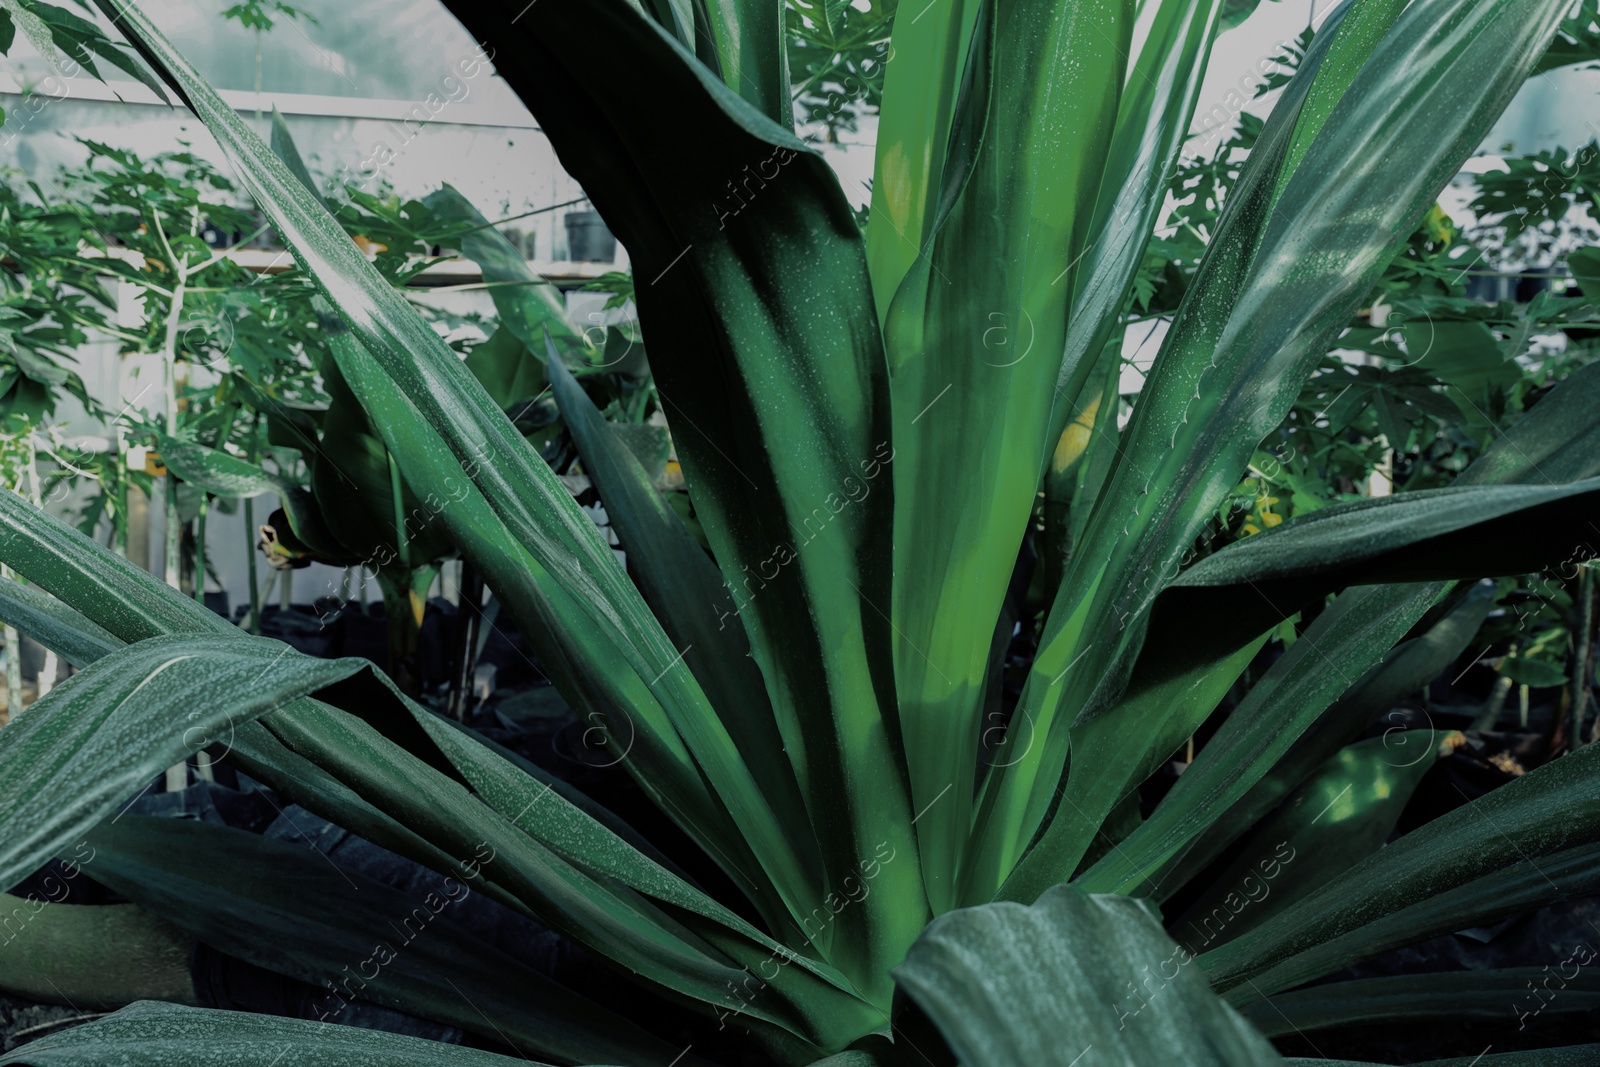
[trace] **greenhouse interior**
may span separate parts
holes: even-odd
[[[1600,769],[1600,511],[1600,0],[372,0],[0,0],[0,1067],[511,1067],[1270,1067],[1579,1067],[1600,1062]]]

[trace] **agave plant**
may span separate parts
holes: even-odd
[[[0,559],[56,599],[4,585],[9,615],[83,669],[0,735],[0,883],[87,842],[95,877],[204,941],[273,970],[461,1027],[550,1062],[719,1063],[714,1036],[673,1044],[437,916],[424,938],[390,945],[417,903],[241,831],[115,814],[154,772],[208,745],[302,806],[559,932],[688,1013],[690,1035],[740,1030],[770,1063],[1279,1063],[1239,1010],[1396,946],[1588,891],[1600,884],[1600,782],[1591,745],[1384,846],[1418,770],[1380,745],[1348,745],[1389,699],[1417,688],[1462,652],[1489,606],[1470,580],[1587,558],[1600,486],[1599,375],[1574,374],[1452,486],[1323,509],[1195,561],[1197,538],[1381,273],[1558,34],[1569,0],[1348,0],[1324,21],[1251,153],[1124,430],[1113,425],[1118,323],[1192,116],[1214,35],[1250,4],[1195,0],[953,0],[897,23],[886,73],[871,216],[863,236],[827,165],[793,134],[778,3],[743,0],[451,2],[630,252],[651,363],[711,554],[699,547],[551,349],[549,383],[629,552],[637,583],[485,389],[361,254],[323,205],[210,88],[134,3],[99,2],[173,92],[205,122],[339,320],[328,338],[338,369],[417,496],[445,501],[437,520],[494,589],[562,691],[656,804],[725,872],[734,896],[713,897],[622,822],[565,783],[409,701],[356,661],[312,660],[238,632],[18,498],[0,493]],[[4,1063],[502,1063],[503,1057],[334,1025],[144,1004],[11,1053]],[[1069,501],[1066,555],[1018,705],[999,716],[999,676],[1016,609],[1007,589],[1041,488]],[[1274,629],[1338,594],[1270,666],[1147,819],[1129,819],[1127,800],[1218,706]],[[1163,933],[1153,906],[1232,847],[1238,865],[1197,904],[1196,936]],[[1360,1016],[1361,991],[1288,1009]],[[1305,799],[1349,797],[1325,823]],[[1248,886],[1283,884],[1269,905]]]

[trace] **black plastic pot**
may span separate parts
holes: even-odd
[[[610,263],[615,259],[616,239],[606,226],[598,212],[590,210],[569,212],[565,217],[568,247],[568,258],[573,261]]]

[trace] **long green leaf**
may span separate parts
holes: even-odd
[[[1562,484],[1600,475],[1600,422],[1592,417],[1595,405],[1600,403],[1600,366],[1590,364],[1577,369],[1534,405],[1531,410],[1459,477],[1455,484]]]
[[[979,0],[934,0],[897,14],[891,38],[890,62],[886,66],[877,137],[869,222],[866,236],[868,263],[878,316],[884,318],[905,276],[925,250],[944,189],[948,149],[974,30],[983,5]]]
[[[481,864],[484,875],[521,911],[565,933],[652,984],[691,999],[701,1011],[732,1019],[764,1037],[780,1026],[823,1047],[837,1046],[879,1015],[849,990],[848,980],[766,937],[592,822],[548,784],[535,781],[460,732],[406,704],[419,729],[404,748],[386,740],[370,723],[315,706],[269,720],[268,727],[289,750],[428,844],[428,853],[412,852],[388,822],[367,818],[360,831],[379,843],[434,865],[429,855],[448,856],[445,874]],[[326,818],[347,817],[318,790],[292,796]]]
[[[309,192],[321,199],[320,192],[301,156],[286,123],[275,105],[272,111],[272,121],[270,133],[270,148]]]
[[[1300,954],[1264,949],[1279,962],[1267,972],[1229,989],[1225,996],[1233,1003],[1247,1004],[1269,994],[1420,941],[1471,926],[1486,925],[1562,901],[1589,896],[1600,890],[1600,847],[1592,843],[1533,858],[1517,860],[1480,877],[1435,894],[1416,893],[1413,903],[1371,918],[1348,933]],[[1241,938],[1240,943],[1253,954],[1290,927],[1273,921],[1255,932],[1267,939]],[[1367,862],[1375,865],[1386,858],[1382,852]],[[1343,877],[1333,884],[1347,884]]]
[[[61,853],[62,866],[44,877],[42,890],[29,891],[26,897],[0,893],[0,926],[4,931],[5,959],[4,988],[7,995],[45,1003],[69,1002],[80,1011],[113,1010],[138,999],[153,998],[176,1003],[195,1003],[195,990],[190,961],[196,945],[193,938],[132,903],[53,907],[57,893],[70,892],[69,883],[98,857],[86,840]]]
[[[237,633],[237,628],[171,587],[153,580],[152,575],[12,493],[0,493],[0,559],[36,586],[42,588],[121,641],[134,642],[164,634],[184,632],[211,634]]]
[[[1211,615],[1190,594],[1213,606],[1224,586],[1234,597],[1247,586],[1259,599],[1246,598],[1237,613],[1254,622],[1237,624],[1247,633],[1260,633],[1320,595],[1357,581],[1456,578],[1536,570],[1559,561],[1589,540],[1589,517],[1600,494],[1600,478],[1561,486],[1470,486],[1401,495],[1332,508],[1235,545],[1199,563],[1167,588],[1164,605],[1193,619]],[[1163,838],[1161,861],[1174,854],[1177,837],[1201,829],[1196,799],[1205,789],[1220,789],[1200,807],[1207,810],[1225,794],[1232,803],[1342,689],[1356,681],[1341,670],[1367,661],[1392,645],[1441,590],[1435,584],[1416,585],[1411,610],[1393,612],[1394,603],[1380,591],[1326,612],[1282,662],[1281,676],[1296,695],[1294,716],[1260,724],[1254,733],[1227,734],[1213,740],[1217,755],[1206,754],[1206,773],[1185,775],[1166,807],[1137,831],[1139,845]],[[1047,829],[1047,846],[1008,891],[1023,898],[1042,889],[1041,878],[1062,877],[1057,844]],[[1101,877],[1149,877],[1151,868],[1135,876],[1132,869],[1150,860],[1126,842],[1087,876],[1097,890],[1111,887]],[[1257,723],[1255,703],[1278,691],[1270,675],[1242,707],[1241,722]],[[1336,671],[1296,672],[1301,663],[1345,665]],[[1184,832],[1164,819],[1183,819]],[[1253,768],[1248,782],[1238,771]],[[1326,526],[1311,520],[1328,514]],[[1275,740],[1263,745],[1268,729]]]
[[[1111,138],[1134,14],[1132,0],[1091,0],[1066,6],[1054,0],[994,0],[981,14],[975,47],[987,53],[959,119],[983,131],[972,146],[969,177],[940,217],[926,256],[913,266],[895,297],[885,323],[895,415],[894,511],[896,678],[926,883],[936,913],[954,906],[962,853],[970,826],[979,727],[995,625],[1034,502],[1050,422],[1052,395],[1068,325],[1068,274],[1091,229],[1101,168]]]
[[[838,886],[882,847],[898,856],[870,897],[840,915],[835,936],[845,965],[887,1003],[889,967],[900,958],[926,919],[899,738],[889,623],[891,488],[884,474],[892,453],[886,367],[871,304],[860,236],[832,172],[804,144],[751,108],[621,0],[537,5],[461,4],[452,9],[476,35],[513,44],[527,60],[503,71],[629,253],[636,273],[642,326],[650,340],[650,359],[698,515],[723,574],[728,596],[708,610],[744,622],[813,823],[822,827],[826,885]],[[696,132],[696,152],[671,132],[687,121]]]
[[[157,446],[164,464],[179,477],[215,495],[239,498],[274,492],[280,498],[295,538],[325,560],[335,560],[349,557],[349,551],[329,526],[316,498],[304,488],[251,462],[199,444],[157,433]],[[325,458],[319,453],[312,460],[313,465]],[[346,452],[340,455],[347,468],[349,463]]]
[[[1115,615],[1117,628],[1109,642],[1099,633],[1091,645],[1083,631],[1093,606],[1082,601],[1093,581],[1076,574],[1090,564],[1109,566],[1115,554],[1092,550],[1102,542],[1126,550],[1131,539],[1127,526],[1108,537],[1103,500],[1128,462],[1122,446],[1127,435],[1119,435],[1118,460],[1080,529],[1075,556],[1055,594],[1038,652],[1017,713],[1031,738],[1026,746],[1008,743],[1020,755],[991,769],[984,784],[982,802],[975,826],[976,851],[969,861],[967,881],[977,887],[1005,880],[1047,811],[1049,798],[1039,781],[1055,782],[1067,758],[1072,720],[1082,717],[1073,709],[1065,726],[1055,726],[1060,707],[1085,703],[1109,675],[1117,657],[1116,643],[1128,639],[1130,611]],[[1335,34],[1344,9],[1337,9],[1305,57],[1298,75],[1281,96],[1233,191],[1185,303],[1208,308],[1228,307],[1240,292],[1268,217],[1268,186],[1276,179],[1299,107]],[[1181,309],[1152,373],[1159,379],[1160,367],[1209,356],[1227,322],[1223,315],[1192,316],[1185,327]],[[1160,394],[1144,389],[1130,431]],[[1138,584],[1152,589],[1167,572],[1146,568]],[[1227,647],[1229,654],[1244,646],[1253,633]],[[1173,347],[1179,339],[1187,341],[1186,349]],[[1064,393],[1073,392],[1070,378]]]
[[[745,969],[746,983],[757,974],[756,990],[772,989],[785,1006],[764,1006],[756,1015],[783,1023],[823,1048],[832,1048],[882,1021],[882,1013],[863,1000],[847,976],[832,967],[795,952],[762,933],[591,820],[579,818],[575,806],[563,798],[548,798],[552,786],[533,781],[435,716],[418,720],[442,753],[484,802],[520,827],[534,807],[545,808],[525,831],[567,861],[603,880],[615,879],[648,898],[711,946]],[[844,891],[834,893],[801,923],[808,940],[832,923],[841,909],[855,904],[875,890],[876,880],[898,859],[890,853],[865,864]]]
[[[772,901],[746,835],[734,829],[734,818],[748,826],[756,846],[773,855],[793,835],[809,832],[804,821],[779,828],[761,820],[771,816],[761,803],[738,802],[731,815],[706,794],[674,723],[655,705],[641,678],[618,669],[597,678],[583,676],[573,653],[589,649],[589,662],[603,661],[606,640],[549,577],[512,542],[481,499],[461,484],[462,494],[437,512],[531,636],[547,669],[590,723],[607,726],[613,746],[642,787],[724,866],[791,945],[812,940],[804,919],[821,903],[809,878],[792,869],[779,884],[785,902]],[[455,470],[447,449],[420,424],[418,413],[397,396],[363,349],[345,334],[335,333],[330,344],[349,381],[376,418],[413,478],[433,470],[435,482],[449,486]],[[695,738],[702,753],[711,745],[745,781],[744,788],[761,797],[721,721],[708,717],[697,724],[716,731]]]
[[[1276,995],[1251,1005],[1243,1014],[1268,1037],[1338,1028],[1435,1021],[1451,1025],[1467,1019],[1526,1024],[1529,1018],[1591,1012],[1600,1007],[1600,975],[1581,968],[1596,954],[1589,948],[1586,959],[1576,950],[1557,966],[1528,967],[1387,976],[1323,984]],[[1574,973],[1566,973],[1566,967],[1575,963]]]
[[[703,698],[687,671],[672,671],[682,656],[665,638],[591,520],[441,339],[373,268],[320,203],[198,75],[134,4],[116,11],[111,0],[105,0],[122,28],[210,129],[235,163],[241,179],[296,251],[321,290],[408,399],[446,441],[491,505],[532,554],[600,625],[611,630],[618,646],[639,672],[654,679],[650,688],[691,715],[703,714]]]
[[[1323,763],[1259,826],[1234,859],[1174,925],[1181,934],[1196,934],[1203,944],[1240,936],[1383,847],[1424,775],[1433,766],[1444,739],[1431,729],[1393,731],[1343,748]]]
[[[1296,83],[1304,83],[1300,106],[1288,109],[1251,156],[1291,135],[1286,154],[1312,136],[1301,167],[1288,158],[1260,172],[1266,180],[1251,189],[1262,214],[1243,236],[1256,239],[1243,271],[1219,292],[1197,283],[1175,322],[1124,436],[1123,459],[1100,505],[1089,538],[1117,543],[1107,567],[1087,559],[1079,583],[1094,598],[1088,617],[1119,619],[1119,640],[1131,640],[1130,620],[1137,622],[1159,591],[1159,582],[1133,580],[1136,575],[1163,575],[1189,545],[1258,442],[1282,418],[1302,382],[1386,265],[1404,236],[1518,89],[1534,56],[1559,21],[1560,4],[1429,0],[1409,7],[1387,35],[1374,42],[1371,28],[1393,20],[1392,4],[1345,5],[1322,30]],[[1251,200],[1236,196],[1216,240],[1225,241],[1228,221],[1249,220]],[[1311,111],[1331,92],[1340,98],[1325,123],[1317,124]],[[1224,325],[1213,332],[1217,299],[1230,309]],[[1075,611],[1061,620],[1070,631],[1083,616]]]
[[[1245,698],[1228,719],[1241,725],[1218,733],[1145,823],[1075,882],[1088,892],[1132,891],[1154,875],[1159,868],[1266,774],[1293,742],[1355,679],[1345,674],[1346,664],[1374,662],[1403,637],[1415,620],[1437,601],[1441,589],[1431,583],[1387,589],[1367,586],[1346,593],[1325,610]],[[1269,714],[1275,708],[1290,710],[1290,715]]]
[[[442,513],[449,524],[485,568],[491,582],[514,591],[508,602],[541,605],[533,626],[525,624],[524,630],[547,639],[540,649],[547,665],[561,660],[566,641],[583,639],[585,618],[568,608],[563,612],[563,591],[541,579],[535,564],[518,587],[517,559],[502,544],[489,537],[495,522],[476,497],[468,493]],[[408,470],[427,463],[447,471],[453,466],[440,445],[426,433],[407,431],[418,417],[401,399],[382,390],[382,377],[360,347],[338,332],[330,338],[332,349],[350,381],[382,426],[391,433],[398,454],[408,458]],[[809,986],[826,1001],[832,1001],[832,1011],[813,1010],[806,1023],[793,1023],[797,1028],[808,1028],[824,1046],[834,1039],[834,1027],[847,1026],[864,1005],[818,986],[801,973],[810,963],[780,975],[779,987]],[[703,913],[715,921],[709,935],[733,955],[748,957],[747,966],[764,966],[774,953],[787,959],[789,951],[757,936],[758,949],[748,943],[755,932],[745,924],[734,921],[735,937],[731,938],[720,928],[733,918],[723,909]],[[785,929],[791,944],[814,943],[833,930],[826,901],[820,900],[787,916],[773,915],[771,921]],[[522,794],[501,804],[501,814],[514,822],[533,807],[563,807],[544,798],[551,786],[535,782],[518,772],[509,779]],[[358,792],[370,796],[375,788],[386,789],[392,803],[412,810],[412,819],[421,818],[431,808],[448,802],[444,799],[430,800],[417,808],[402,777],[382,776],[377,779],[367,777]],[[568,847],[563,853],[570,861],[587,866],[607,846],[609,834],[590,838],[582,849]],[[630,765],[646,790],[654,790],[658,784],[648,768],[660,766],[663,759],[674,774],[683,764],[669,760],[669,754],[641,763],[643,771]],[[620,740],[624,746],[638,745],[643,749],[649,720],[627,716],[628,735]],[[726,862],[725,850],[735,850],[745,843],[738,834],[725,835],[719,847],[715,838],[701,837],[713,853]],[[560,678],[573,683],[569,690],[580,703],[591,697],[596,679],[576,679],[563,672]],[[642,864],[630,878],[616,871],[608,873],[639,889],[650,879],[650,864]],[[461,762],[476,753],[480,760],[485,758],[481,746],[471,745],[450,758],[464,774],[475,764]],[[347,778],[351,771],[339,771],[338,747],[321,750],[329,754],[323,765]],[[507,787],[504,760],[494,759],[486,773],[500,767],[500,776],[494,779],[502,793]],[[631,703],[623,705],[637,713],[648,706],[648,694],[630,695]],[[298,745],[326,744],[328,738],[299,734]],[[722,1001],[710,995],[713,985],[700,985],[697,994],[715,1004]],[[672,794],[656,792],[665,808],[673,810]],[[755,1013],[760,1018],[779,1019],[781,1015],[765,1009]],[[681,895],[669,901],[675,907],[691,907]],[[730,872],[748,882],[751,876],[736,866]],[[758,813],[747,808],[737,814],[747,821]],[[695,892],[686,899],[701,902],[696,907],[705,908],[704,898]],[[687,828],[696,835],[703,832],[691,819]],[[657,724],[654,729],[670,737],[670,728]],[[454,840],[458,852],[471,842]],[[849,985],[841,979],[829,977],[827,983]],[[769,830],[757,830],[768,835],[768,846],[776,836]],[[549,839],[539,836],[540,844],[556,847]],[[805,998],[796,993],[793,999],[802,1004]],[[558,617],[563,621],[555,628],[550,623]],[[719,744],[728,749],[726,734]],[[760,893],[751,893],[760,904]]]
[[[1277,182],[1275,195],[1280,197],[1320,131],[1361,72],[1367,61],[1410,0],[1354,0],[1348,6],[1316,79],[1310,86],[1296,118],[1294,138],[1289,146]]]
[[[729,774],[744,777],[746,792],[759,796],[729,737],[713,714],[678,723],[659,703],[638,674],[614,663],[615,653],[607,636],[545,569],[523,551],[466,477],[442,442],[428,430],[419,413],[395,389],[367,351],[345,331],[330,333],[330,349],[346,380],[382,430],[391,449],[414,482],[440,487],[429,498],[432,517],[446,527],[508,606],[559,687],[590,724],[605,729],[616,753],[644,788],[746,887],[776,925],[784,914],[765,900],[760,864],[735,826],[741,820],[771,856],[784,845],[785,834],[763,821],[769,814],[760,802],[736,806],[732,816],[708,792],[685,739],[697,740],[702,760],[715,753]],[[805,912],[812,896],[793,869],[785,870],[781,856],[776,860],[791,912]]]
[[[759,671],[749,654],[749,643],[743,627],[704,610],[723,596],[718,569],[661,495],[640,462],[566,369],[553,345],[547,343],[546,356],[552,392],[606,508],[611,524],[619,533],[642,592],[674,643],[686,649],[685,658],[775,811],[792,833],[804,834],[809,822]],[[801,840],[807,854],[815,853],[815,842]]]
[[[422,201],[440,220],[454,223],[459,236],[448,240],[480,268],[502,326],[509,330],[527,349],[528,357],[538,361],[543,353],[546,332],[566,344],[578,343],[579,335],[568,322],[562,296],[556,288],[529,267],[521,252],[453,186],[445,184]]]
[[[1093,356],[1104,349],[1113,336],[1160,211],[1203,84],[1223,0],[1162,0],[1138,59],[1128,74],[1097,199],[1093,235],[1072,273],[1072,303],[1064,355],[1055,388],[1049,442],[1055,442],[1079,410],[1083,382],[1092,371]]]
[[[522,911],[571,936],[644,979],[695,999],[701,1010],[738,1018],[759,1034],[772,1035],[762,1022],[784,1027],[824,1047],[836,1046],[877,1015],[836,972],[777,944],[592,823],[547,784],[532,781],[484,747],[463,741],[463,734],[405,704],[421,728],[404,750],[384,739],[370,723],[315,707],[271,720],[269,727],[285,745],[451,857],[453,866],[470,865],[487,850],[495,857],[485,874],[511,894]],[[423,770],[431,764],[443,767],[448,777]]]
[[[1149,607],[1261,439],[1280,421],[1304,381],[1428,205],[1507,104],[1565,11],[1561,0],[1474,2],[1470,0],[1423,0],[1411,4],[1376,47],[1315,138],[1281,195],[1274,193],[1305,97],[1342,29],[1325,27],[1252,153],[1200,270],[1140,396],[1115,474],[1097,505],[1085,539],[1110,551],[1082,553],[1053,609],[1023,700],[1042,736],[1038,756],[1007,770],[987,832],[1006,835],[1019,851],[1045,813],[1035,780],[1054,781],[1066,759],[1067,737],[1054,723],[1103,713],[1125,677]]]
[[[793,116],[783,24],[784,0],[706,0],[704,5],[709,25],[698,32],[708,41],[697,41],[694,50],[704,54],[708,43],[716,61],[714,67],[729,88],[740,95],[757,111],[786,129],[792,126]]]
[[[1066,881],[1082,862],[1106,819],[1190,737],[1212,712],[1265,642],[1265,635],[1215,663],[1211,668],[1169,678],[1129,692],[1111,713],[1072,727],[1072,760],[1060,802],[1046,834],[1022,860],[999,889],[1000,898],[1027,902],[1052,885]],[[973,903],[994,897],[997,888],[990,882],[968,886],[966,899]],[[1025,743],[1037,743],[1037,737],[1028,735]]]
[[[1240,997],[1251,1000],[1334,970],[1365,956],[1439,932],[1478,922],[1477,915],[1513,910],[1591,889],[1600,879],[1594,858],[1600,837],[1600,779],[1593,766],[1600,752],[1590,746],[1548,764],[1409,833],[1252,932],[1200,957],[1212,984],[1222,991],[1242,987]],[[1441,906],[1445,898],[1458,910],[1447,911]]]
[[[1169,586],[1174,602],[1203,588],[1253,586],[1281,617],[1321,590],[1361,582],[1408,581],[1527,572],[1580,548],[1594,535],[1587,521],[1600,497],[1600,477],[1559,485],[1461,485],[1360,500],[1319,510],[1232,545],[1188,569]]]
[[[1423,635],[1397,645],[1344,692],[1313,722],[1275,766],[1182,852],[1181,863],[1162,868],[1158,900],[1180,889],[1248,829],[1255,826],[1320,764],[1328,759],[1406,697],[1421,690],[1463,653],[1494,606],[1495,590],[1486,583],[1474,587]],[[1403,599],[1405,586],[1383,590],[1354,590],[1346,596],[1388,596],[1397,602]],[[1271,714],[1270,705],[1252,701],[1250,711]],[[1345,675],[1360,661],[1346,660],[1340,671]],[[1307,661],[1309,669],[1326,668],[1320,661]],[[1409,753],[1395,762],[1410,760],[1417,753]]]
[[[164,464],[181,478],[219,496],[242,497],[268,493],[287,493],[294,485],[286,479],[271,473],[254,463],[197,443],[157,433],[157,446]]]

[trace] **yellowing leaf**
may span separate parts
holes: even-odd
[[[1099,405],[1103,394],[1097,393],[1088,403],[1084,409],[1062,433],[1052,456],[1052,472],[1056,474],[1063,473],[1084,454],[1091,439]]]

